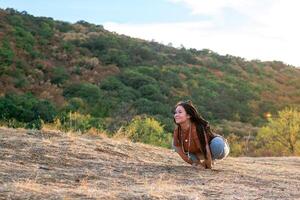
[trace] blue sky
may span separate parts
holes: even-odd
[[[16,0],[0,0],[0,8],[12,7],[20,11],[26,10],[25,11],[36,16],[48,16],[58,20],[73,22],[83,19],[86,21],[97,24],[101,24],[106,22],[129,23],[145,23],[172,22],[202,19],[201,16],[193,16],[189,14],[189,9],[179,4],[175,4],[166,0],[128,0],[130,1],[122,0],[84,0],[86,1],[78,0],[50,0],[46,1],[36,0],[28,0],[24,1]]]
[[[297,0],[184,0],[90,0],[28,0],[24,1],[16,0],[0,0],[0,8],[13,8],[19,11],[25,11],[35,16],[42,16],[51,17],[57,20],[67,21],[72,23],[81,20],[96,24],[101,24],[108,30],[127,35],[148,40],[154,40],[161,43],[166,44],[172,43],[174,47],[178,47],[182,45],[188,48],[194,48],[199,49],[208,48],[222,55],[228,54],[243,57],[249,60],[253,59],[266,60],[279,60],[285,63],[300,67],[300,56],[297,55],[300,50],[300,30],[298,20],[300,16],[298,9],[300,5]]]

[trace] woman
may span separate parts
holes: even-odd
[[[175,106],[174,121],[177,125],[174,131],[173,142],[173,147],[175,150],[181,157],[184,161],[194,166],[200,166],[211,169],[213,164],[213,161],[217,159],[222,159],[226,157],[229,153],[229,147],[225,139],[218,135],[213,133],[210,129],[208,122],[201,117],[195,108],[189,100],[185,102],[180,102]]]

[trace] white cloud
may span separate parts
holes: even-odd
[[[245,10],[253,7],[259,5],[259,1],[251,0],[253,1],[245,0],[196,0],[167,0],[174,3],[180,3],[184,5],[190,9],[192,14],[198,15],[197,14],[213,15],[220,14],[224,10],[222,9],[228,8],[236,10]]]
[[[111,22],[103,24],[106,29],[134,37],[141,38],[148,40],[152,40],[153,39],[158,42],[165,44],[172,43],[178,47],[182,44],[188,45],[193,39],[203,37],[207,37],[209,34],[208,30],[212,29],[214,28],[213,24],[207,21],[202,22],[197,22],[175,23],[164,23],[142,24],[120,24]],[[200,31],[205,29],[206,31]],[[191,41],[191,37],[193,38]]]
[[[229,54],[249,59],[272,60],[280,60],[286,63],[300,67],[300,57],[297,55],[300,50],[300,29],[297,22],[300,17],[300,12],[296,11],[299,7],[300,2],[293,0],[282,0],[264,1],[269,4],[264,5],[259,1],[251,0],[251,5],[245,1],[229,0],[210,1],[198,0],[168,0],[177,3],[184,3],[191,8],[192,14],[205,14],[211,16],[210,20],[196,22],[176,23],[133,24],[104,23],[104,27],[109,30],[134,37],[157,41],[166,44],[171,43],[178,48],[182,44],[186,47],[200,49],[207,48],[221,54]],[[225,7],[236,10],[243,15],[247,16],[247,21],[241,23],[236,27],[226,27],[226,20],[236,20],[234,19],[222,19]]]

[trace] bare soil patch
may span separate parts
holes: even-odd
[[[185,164],[177,154],[170,150],[137,143],[132,143],[125,140],[118,140],[97,136],[80,136],[55,132],[0,128],[0,199],[173,199],[281,199],[300,199],[300,157],[280,157],[256,158],[244,157],[234,158],[230,157],[225,160],[216,163],[213,170],[198,169]]]

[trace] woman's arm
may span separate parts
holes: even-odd
[[[175,147],[177,148],[177,152],[184,161],[192,165],[193,164],[192,159],[191,161],[185,153],[184,153],[180,147]]]
[[[197,164],[201,164],[204,168],[208,168],[211,169],[213,164],[212,160],[211,153],[209,145],[208,138],[206,134],[204,134],[205,138],[206,147],[205,145],[206,151],[206,160],[203,154],[199,153],[197,155],[198,160],[199,158],[199,163]],[[201,149],[199,140],[197,135],[194,136],[196,137],[195,140],[196,144],[199,149]],[[204,161],[201,161],[202,160]]]
[[[206,145],[206,153],[207,151],[206,157],[207,157],[204,161],[205,166],[203,167],[211,169],[213,164],[212,161],[211,153],[209,145],[208,139],[206,134],[203,135],[205,135]]]
[[[173,140],[173,145],[175,149],[175,150],[180,156],[184,161],[192,165],[192,162],[188,157],[183,151],[180,146],[178,139],[178,132],[176,131],[174,131]]]
[[[213,164],[211,157],[212,156],[208,155],[207,154],[207,159],[204,159],[203,155],[201,154],[197,154],[199,155],[196,155],[199,161],[196,163],[193,164],[198,165],[200,164],[202,167],[207,169],[207,168],[211,169]],[[210,150],[207,149],[208,148],[210,148],[206,146],[206,149],[208,153],[209,151],[209,155],[210,154]],[[202,160],[204,161],[201,161]]]
[[[199,165],[203,167],[204,168],[212,168],[206,165],[210,163],[207,161],[208,159],[205,159],[203,152],[200,152],[196,154],[197,157],[199,161],[196,163],[195,164],[195,165]],[[201,146],[198,135],[199,134],[195,133],[193,135],[194,142],[195,142],[198,149],[201,150]],[[208,154],[210,154],[210,151],[207,150],[207,146],[205,147]],[[205,140],[207,141],[207,137]],[[206,157],[208,158],[208,156]]]

